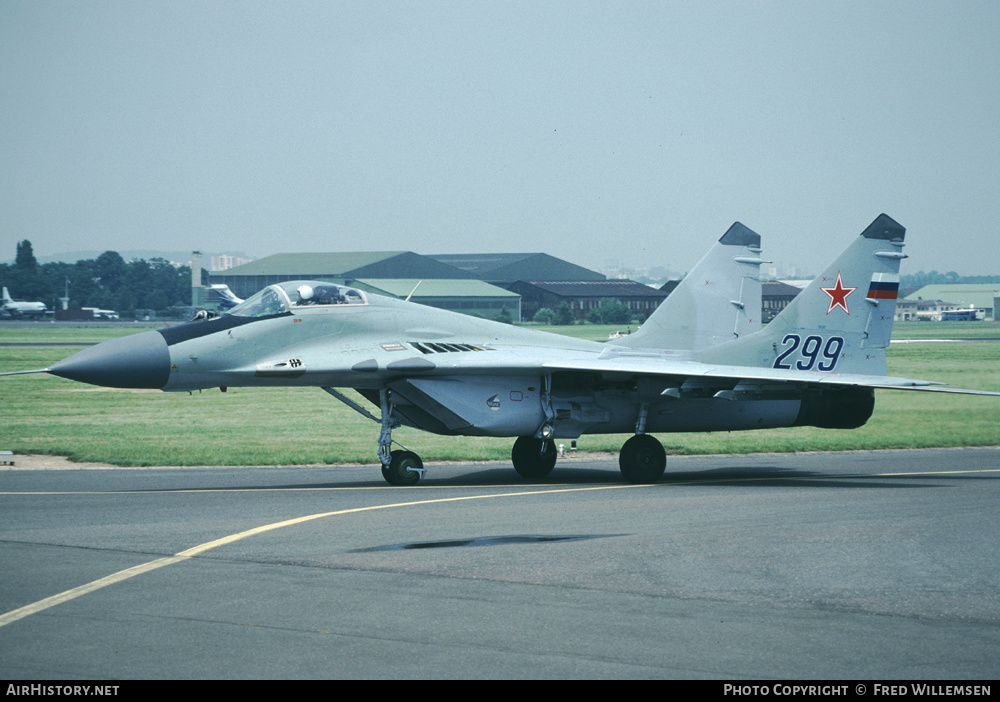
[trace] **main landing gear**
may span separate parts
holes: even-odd
[[[619,464],[623,478],[628,482],[638,484],[655,483],[663,476],[666,464],[666,455],[663,446],[655,437],[645,434],[638,434],[627,440],[620,451]],[[519,437],[514,444],[511,455],[512,462],[517,473],[524,478],[531,480],[539,480],[548,476],[556,465],[557,451],[553,441],[529,437]]]
[[[666,459],[665,451],[662,445],[656,438],[644,433],[648,415],[648,403],[641,403],[639,409],[635,429],[635,435],[626,441],[620,452],[619,459],[619,465],[623,477],[627,482],[640,484],[657,482],[665,471]]]
[[[511,459],[516,472],[523,477],[530,480],[536,480],[541,479],[549,475],[555,466],[557,455],[557,449],[552,439],[542,439],[525,436],[517,438],[512,448]]]
[[[625,481],[636,484],[656,483],[665,472],[666,456],[662,444],[653,436],[641,434],[632,437],[623,445],[619,458],[620,471]],[[529,480],[540,480],[545,478],[553,471],[557,457],[557,451],[553,441],[527,437],[519,437],[512,447],[511,458],[515,471],[522,477]],[[417,485],[424,472],[422,461],[416,453],[404,450],[396,450],[389,453],[389,462],[383,462],[382,473],[386,481],[395,486]]]
[[[392,430],[400,425],[388,388],[380,390],[379,397],[382,417],[376,417],[367,410],[333,388],[323,387],[324,390],[361,414],[381,424],[382,428],[378,444],[378,453],[384,479],[392,485],[401,486],[415,485],[422,479],[425,470],[419,456],[410,450],[392,450]],[[665,471],[666,457],[662,444],[655,438],[644,433],[647,408],[642,405],[636,425],[636,435],[626,441],[620,452],[619,463],[623,478],[630,483],[653,483],[659,480]],[[554,468],[557,457],[557,449],[549,425],[548,438],[521,435],[512,446],[511,460],[516,472],[527,480],[540,480],[548,476]]]
[[[655,437],[645,434],[637,434],[626,441],[620,452],[619,461],[620,468],[623,478],[629,483],[653,483],[659,480],[665,471],[666,461],[665,451],[662,445]]]

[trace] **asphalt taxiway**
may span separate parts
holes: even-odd
[[[0,484],[0,677],[7,679],[262,678],[818,678],[865,679],[996,678],[1000,672],[1000,448],[669,458],[665,480],[653,486],[623,485],[613,458],[563,460],[546,483],[523,484],[508,465],[430,464],[427,479],[417,488],[389,488],[374,466],[1,471]]]

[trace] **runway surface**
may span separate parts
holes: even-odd
[[[552,678],[869,679],[996,678],[1000,672],[1000,449],[942,450],[669,458],[665,480],[653,486],[623,485],[614,459],[573,458],[560,462],[548,483],[524,484],[505,464],[433,464],[419,488],[389,488],[375,466],[1,471],[0,484],[0,677],[7,679],[262,678]]]

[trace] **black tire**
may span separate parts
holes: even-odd
[[[544,478],[550,474],[555,465],[557,457],[557,450],[553,441],[539,439],[532,437],[519,437],[515,442],[512,449],[511,458],[514,467],[517,473],[524,478],[531,480],[536,480]]]
[[[382,466],[382,473],[385,480],[392,485],[399,486],[407,486],[416,484],[422,478],[419,470],[423,467],[422,462],[418,455],[412,452],[396,450],[390,453],[390,466]]]
[[[655,437],[643,434],[631,437],[622,447],[619,459],[620,469],[623,477],[627,482],[640,484],[645,483],[655,483],[662,477],[666,466],[666,455],[662,445]]]

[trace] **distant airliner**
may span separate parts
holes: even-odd
[[[17,301],[13,300],[10,296],[7,287],[3,287],[2,291],[3,295],[3,305],[2,309],[9,313],[12,317],[39,317],[45,315],[47,308],[45,304],[41,302]]]

